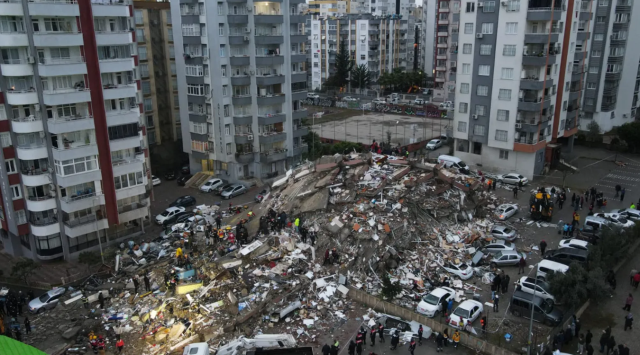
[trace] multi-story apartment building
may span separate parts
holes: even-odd
[[[305,15],[298,15],[298,5],[303,0],[285,0],[281,2],[256,2],[248,3],[244,1],[207,3],[194,0],[182,0],[171,3],[174,37],[178,60],[177,65],[180,116],[183,121],[182,128],[184,151],[190,154],[191,171],[207,170],[233,181],[254,177],[259,178],[271,177],[283,172],[294,163],[301,161],[302,153],[307,150],[301,139],[308,131],[300,122],[307,114],[301,103],[307,95],[307,84],[305,43],[307,39],[304,29]]]
[[[0,133],[2,148],[0,155],[1,239],[6,251],[14,255],[43,260],[76,257],[79,252],[100,249],[106,244],[143,231],[143,223],[149,214],[149,173],[144,123],[141,123],[140,84],[137,71],[138,59],[136,52],[132,5],[128,2],[84,0],[59,2],[32,0],[0,2]]]
[[[572,71],[574,67],[584,67],[587,60],[589,33],[579,29],[578,22],[589,17],[583,14],[577,1],[532,0],[526,1],[511,0],[507,1],[464,1],[460,8],[458,43],[454,122],[455,154],[470,164],[482,165],[482,170],[506,172],[516,171],[530,178],[543,172],[546,163],[555,160],[558,146],[549,144],[567,141],[570,146],[577,128],[584,77],[580,72]]]
[[[598,123],[603,133],[625,123],[632,122],[635,118],[638,105],[638,93],[640,89],[640,73],[639,69],[640,53],[640,46],[630,38],[635,34],[640,33],[640,5],[637,1],[627,0],[594,0],[592,1],[582,1],[580,5],[581,16],[578,20],[578,31],[591,33],[590,47],[583,48],[591,53],[588,65],[581,67],[576,67],[577,73],[582,72],[585,80],[584,100],[581,108],[582,116],[579,127],[585,131],[592,120]],[[587,17],[591,12],[593,17]]]
[[[310,43],[311,85],[314,90],[322,87],[324,81],[334,73],[335,56],[340,47],[340,41],[347,41],[347,46],[355,65],[367,64],[375,83],[382,73],[392,71],[396,68],[404,69],[413,69],[413,48],[415,31],[413,23],[410,31],[409,19],[396,19],[392,16],[352,15],[333,18],[323,18],[316,16],[310,21],[311,30]]]
[[[308,14],[316,14],[322,16],[331,16],[350,13],[351,11],[350,4],[351,6],[351,1],[325,0],[313,0],[308,2]]]
[[[417,6],[414,0],[351,0],[350,13],[369,14],[380,16],[393,15],[401,15],[404,17],[408,17]]]
[[[152,160],[156,168],[163,163],[176,165],[171,158],[174,148],[172,143],[182,139],[178,106],[178,93],[173,35],[169,2],[143,1],[134,1],[134,15],[140,74],[141,78],[141,89],[143,97],[144,115],[147,131],[147,137],[150,147]],[[153,161],[157,150],[161,150],[160,154],[163,158]],[[160,148],[164,143],[165,149]]]

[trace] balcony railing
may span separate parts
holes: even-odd
[[[75,116],[60,117],[50,118],[49,117],[48,121],[54,123],[70,122],[73,121],[88,119],[93,119],[93,116],[89,116],[79,115],[79,114]]]
[[[143,162],[143,154],[142,154],[131,157],[125,157],[117,159],[112,160],[112,166],[119,166]]]
[[[21,161],[21,171],[23,175],[34,176],[42,175],[44,174],[48,174],[49,170],[46,168],[40,168],[36,169],[35,167],[31,166],[23,166],[24,162]]]
[[[8,64],[12,65],[23,64],[27,64],[28,62],[29,61],[25,58],[19,58],[15,59],[0,59],[0,64]],[[0,3],[4,1],[6,0],[0,0]]]
[[[41,121],[41,119],[40,115],[29,115],[31,116],[13,118],[12,121],[15,122],[32,122]]]
[[[57,218],[55,217],[40,218],[34,217],[30,217],[34,215],[30,215],[29,223],[36,226],[44,226],[53,224],[58,223]]]
[[[48,195],[44,195],[46,196],[29,196],[27,197],[29,201],[43,201],[48,200],[53,198],[55,197]]]
[[[130,204],[118,207],[118,213],[121,214],[127,212],[145,207],[148,205],[147,202],[141,201],[137,202],[135,202]]]
[[[89,188],[84,191],[80,191],[76,192],[76,194],[63,197],[62,200],[68,203],[70,203],[81,200],[90,198],[95,197],[101,195]]]
[[[129,5],[133,3],[131,0],[91,0],[91,3],[95,5]]]
[[[62,146],[61,147],[59,143],[57,146],[52,146],[52,149],[59,151],[67,150],[70,149],[74,149],[89,146],[94,145],[97,143],[90,141],[81,142],[69,141],[68,140],[62,142]]]
[[[85,58],[81,56],[75,56],[77,57],[59,58],[53,58],[49,57],[43,58],[39,58],[38,61],[39,64],[48,65],[72,64],[74,64],[85,63]]]
[[[119,84],[107,84],[103,85],[103,89],[107,90],[108,89],[113,89],[129,87],[134,84],[136,83],[132,81],[131,82]]]
[[[65,225],[73,228],[82,225],[95,222],[98,220],[96,215],[94,213],[93,215],[89,215],[78,218],[76,218],[72,220],[64,221]]]

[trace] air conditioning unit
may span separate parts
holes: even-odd
[[[27,58],[27,62],[30,64],[34,64],[35,62],[35,58],[32,56],[28,56]]]
[[[244,36],[243,40],[246,42],[250,41],[249,40],[249,36]]]
[[[623,114],[623,118],[628,118],[628,115],[627,114]]]
[[[477,33],[476,36],[477,39],[481,39],[483,38],[483,34],[481,33]]]
[[[254,136],[252,135],[248,135],[247,138],[250,142],[251,141],[254,139]]]
[[[515,126],[516,129],[522,128],[522,124],[520,123],[516,123]]]
[[[475,120],[479,119],[478,118],[478,116],[476,115],[472,115],[472,118]]]
[[[480,8],[484,6],[484,3],[482,2],[478,2],[477,5],[478,8]]]

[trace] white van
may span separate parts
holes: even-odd
[[[554,261],[543,259],[538,263],[538,267],[536,277],[541,280],[546,280],[547,275],[552,272],[558,272],[565,273],[569,268],[569,266]]]
[[[437,158],[438,163],[444,163],[445,168],[455,168],[461,173],[465,174],[469,174],[470,172],[468,166],[459,158],[453,156],[445,155],[441,155]]]
[[[611,222],[601,217],[593,216],[587,216],[584,221],[584,227],[589,226],[598,231],[602,230],[603,227],[606,226],[610,225]]]
[[[209,347],[208,343],[204,342],[200,343],[195,343],[187,345],[184,349],[183,354],[184,355],[208,355],[210,354]]]

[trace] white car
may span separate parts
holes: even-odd
[[[514,244],[508,241],[500,239],[497,239],[486,245],[482,250],[492,254],[507,250],[516,250],[516,248]]]
[[[466,324],[472,323],[482,314],[483,310],[483,306],[480,302],[473,300],[465,300],[455,309],[449,319],[449,325],[454,328],[459,329],[463,329]]]
[[[512,242],[516,239],[518,235],[514,229],[508,226],[504,225],[497,224],[492,226],[491,231],[492,236],[495,238],[501,239]]]
[[[321,97],[317,94],[313,93],[307,93],[307,98],[314,99],[318,99]]]
[[[437,312],[442,311],[442,303],[444,299],[447,302],[453,299],[455,295],[455,291],[451,288],[447,287],[440,287],[433,290],[428,294],[424,296],[417,306],[416,312],[423,314],[428,317],[434,317]]]
[[[618,213],[595,213],[594,216],[603,218],[607,220],[608,220],[616,225],[626,228],[633,227],[636,223],[626,218],[622,215]]]
[[[542,298],[555,304],[555,298],[550,292],[550,285],[546,282],[542,280],[538,279],[537,283],[535,278],[524,276],[516,282],[516,289]]]
[[[353,97],[347,96],[342,98],[343,101],[352,102],[358,101],[358,99]]]
[[[439,261],[437,261],[440,266],[448,272],[453,274],[457,276],[462,280],[466,280],[470,279],[473,275],[473,268],[464,263],[456,264],[452,264],[454,263],[448,261],[443,264]]]
[[[66,288],[61,287],[59,288],[55,288],[34,299],[29,302],[29,311],[32,313],[39,313],[45,310],[55,308],[58,303],[61,296],[65,294]]]
[[[424,99],[420,99],[418,98],[413,101],[414,106],[415,105],[417,105],[421,106],[425,104],[425,103]]]
[[[440,103],[439,107],[442,108],[448,109],[449,108],[453,108],[453,102],[451,101],[445,101],[441,103]]]
[[[430,141],[429,141],[426,146],[426,149],[433,150],[435,150],[443,146],[443,144],[442,140],[438,139],[434,139]]]
[[[567,239],[561,240],[559,244],[559,248],[571,248],[584,250],[588,250],[590,243],[586,241],[573,238],[575,239]]]
[[[511,217],[517,213],[518,211],[518,205],[514,204],[504,204],[497,207],[496,212],[496,217],[500,220],[502,221],[507,219]]]
[[[381,98],[377,98],[371,101],[373,102],[371,103],[376,104],[386,104],[386,100]]]
[[[161,183],[161,182],[160,178],[159,178],[154,175],[152,175],[152,185],[155,186],[160,185]]]
[[[210,192],[217,188],[218,187],[224,184],[224,181],[218,178],[213,178],[204,183],[200,188],[200,191],[205,192]]]
[[[156,223],[160,225],[161,225],[165,222],[164,221],[176,215],[177,214],[185,211],[185,207],[170,207],[160,214],[156,216]]]
[[[624,217],[633,221],[635,221],[640,220],[640,210],[627,208],[625,209],[621,209],[615,210],[615,209],[610,212],[614,213],[618,213],[622,215]]]
[[[525,177],[519,174],[515,173],[508,173],[510,174],[499,175],[496,177],[498,181],[499,182],[507,184],[518,185],[521,181],[523,186],[524,185],[528,184],[528,179]]]

